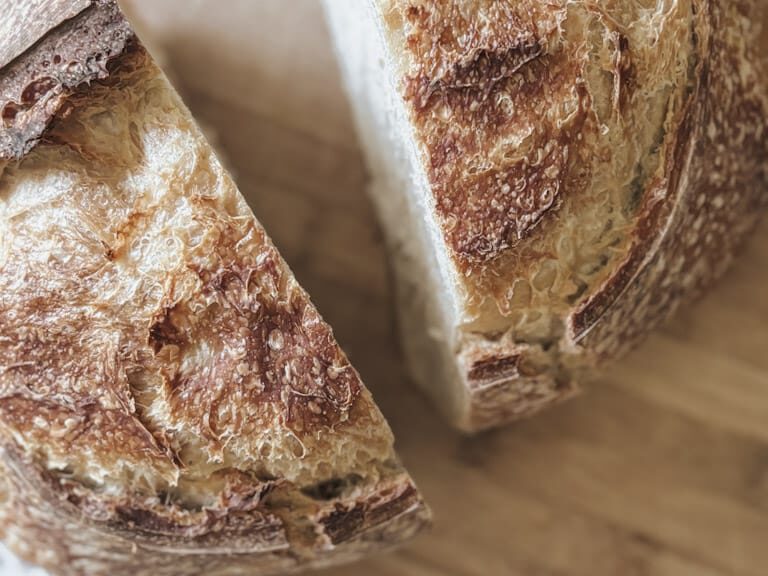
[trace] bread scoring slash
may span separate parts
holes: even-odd
[[[403,341],[413,376],[458,427],[473,432],[529,415],[575,393],[580,374],[606,359],[616,357],[724,272],[767,202],[768,6],[760,0],[618,0],[609,2],[518,0],[324,0],[372,176],[371,192],[386,230],[398,279]]]
[[[7,30],[0,80],[0,517],[5,542],[23,557],[59,575],[271,574],[346,561],[409,538],[428,522],[428,510],[394,452],[391,430],[323,321],[254,216],[171,86],[140,43],[113,0],[44,5],[30,25],[41,34],[37,39]],[[4,19],[30,13],[22,0],[4,3]]]

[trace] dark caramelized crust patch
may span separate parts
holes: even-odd
[[[418,505],[418,495],[413,485],[396,485],[382,491],[376,498],[355,503],[337,504],[322,513],[318,520],[326,535],[333,544],[339,544],[362,533],[372,530],[397,516],[405,514]]]
[[[475,360],[472,364],[467,373],[468,381],[471,388],[476,383],[481,383],[489,379],[512,378],[518,376],[518,365],[521,358],[517,355],[512,355],[508,356],[493,356],[486,358]]]
[[[134,33],[122,16],[116,3],[105,0],[97,0],[76,18],[64,22],[43,38],[37,45],[14,60],[0,70],[0,159],[19,159],[34,146],[69,95],[80,85],[107,78],[115,59],[123,57],[135,42]],[[41,13],[40,18],[49,16]]]
[[[178,368],[165,372],[173,417],[187,422],[196,421],[196,434],[218,444],[223,433],[238,436],[257,432],[270,414],[279,414],[284,425],[300,436],[324,428],[332,428],[348,420],[351,408],[362,390],[358,376],[341,353],[329,329],[284,267],[275,249],[269,246],[263,230],[250,223],[238,226],[233,222],[217,223],[214,266],[188,266],[199,284],[199,290],[191,294],[178,295],[171,291],[165,297],[172,307],[160,309],[149,329],[149,338],[158,355],[162,356],[164,346],[170,346],[168,353],[178,358]],[[219,360],[211,365],[208,355],[193,361],[201,341],[214,352]],[[248,250],[244,259],[240,250],[249,244],[266,246],[259,252]],[[207,216],[215,222],[215,212]]]
[[[585,180],[575,165],[579,162],[578,148],[587,141],[580,134],[586,129],[590,99],[583,86],[582,69],[574,52],[553,45],[556,22],[549,18],[536,19],[537,12],[497,1],[491,7],[453,2],[426,2],[404,8],[408,25],[407,50],[419,63],[417,70],[406,79],[405,96],[412,108],[414,121],[427,158],[428,173],[441,226],[461,272],[475,270],[527,237],[546,214],[557,209],[562,193],[578,194]]]

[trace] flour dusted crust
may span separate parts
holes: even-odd
[[[461,393],[444,394],[424,365],[418,378],[443,405],[448,397],[460,398],[445,409],[458,426],[470,430],[484,429],[530,413],[575,393],[578,374],[603,359],[616,356],[723,272],[766,203],[768,83],[766,79],[767,8],[760,0],[613,0],[605,2],[519,0],[373,0],[370,4],[385,46],[383,60],[406,110],[396,138],[412,141],[414,150],[410,187],[420,214],[414,221],[434,232],[423,251],[436,253],[426,268],[438,266],[441,286],[431,288],[432,298],[444,299],[448,328],[438,327],[443,343],[424,346],[450,348]],[[331,14],[344,0],[326,0]],[[387,194],[401,194],[395,186]]]
[[[408,538],[426,524],[429,515],[410,478],[397,461],[389,428],[325,324],[254,217],[178,97],[134,35],[114,1],[96,0],[77,14],[69,14],[41,28],[50,32],[0,70],[0,448],[0,520],[6,541],[17,553],[57,574],[265,574],[344,561]]]

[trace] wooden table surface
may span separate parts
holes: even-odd
[[[447,429],[408,381],[398,347],[390,279],[381,234],[364,191],[367,177],[317,0],[126,0],[125,5],[152,46],[161,47],[178,87],[200,122],[211,128],[247,199],[335,332],[393,426],[401,455],[435,511],[434,529],[401,550],[323,574],[341,576],[494,576],[501,575],[542,576],[763,576],[768,573],[768,228],[763,224],[737,264],[709,296],[684,310],[674,321],[588,387],[587,393],[538,417],[470,440]]]

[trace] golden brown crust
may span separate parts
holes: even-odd
[[[474,8],[467,9],[454,2],[427,2],[405,7],[408,49],[418,61],[418,69],[406,78],[405,97],[413,107],[414,124],[424,140],[429,159],[428,174],[442,228],[461,274],[470,273],[527,237],[547,213],[556,211],[562,189],[577,195],[585,176],[579,173],[579,149],[588,140],[576,138],[586,130],[589,95],[579,84],[583,73],[577,55],[570,52],[547,53],[548,38],[559,25],[557,13],[540,6],[533,10],[529,4],[494,3],[483,11],[484,24],[479,24]],[[551,120],[542,114],[542,103],[566,100],[574,85],[578,92],[567,120],[555,115]],[[513,132],[517,133],[528,126],[528,137],[522,142],[504,143]]]
[[[249,566],[251,573],[263,574],[343,561],[402,540],[426,525],[428,514],[420,496],[394,455],[390,430],[337,343],[231,181],[171,87],[135,37],[113,1],[102,0],[60,25],[0,73],[8,122],[0,132],[6,161],[0,168],[0,434],[3,474],[0,522],[12,549],[58,574],[215,574]]]
[[[377,0],[376,4],[409,117],[428,189],[424,192],[447,251],[446,260],[459,313],[457,362],[467,398],[459,426],[479,430],[536,410],[573,393],[575,376],[600,360],[618,354],[723,273],[766,201],[767,113],[765,7],[758,1],[691,0],[657,8],[632,0],[601,3],[588,2]]]
[[[692,91],[667,164],[665,179],[646,201],[646,216],[638,223],[635,242],[627,260],[637,262],[631,278],[620,269],[619,289],[601,290],[613,296],[603,313],[585,322],[581,311],[573,316],[573,331],[576,339],[592,328],[581,344],[605,357],[613,356],[635,343],[646,331],[666,318],[687,298],[694,298],[725,271],[768,202],[768,137],[768,94],[760,60],[764,56],[749,22],[765,23],[766,9],[753,2],[742,0],[728,3],[712,1],[703,4],[698,14],[697,36],[701,55],[696,67],[696,83]],[[741,46],[745,38],[753,41]]]

